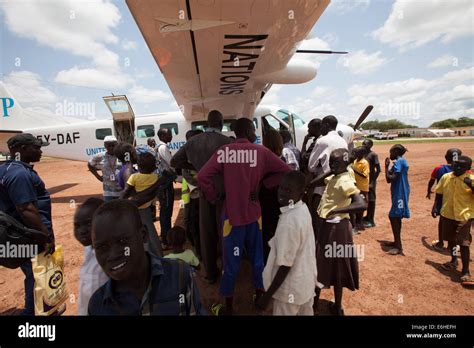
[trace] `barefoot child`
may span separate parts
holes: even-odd
[[[375,152],[371,150],[373,146],[373,141],[370,139],[365,139],[362,144],[364,146],[367,148],[368,154],[366,155],[366,159],[369,163],[370,170],[369,179],[369,183],[368,204],[367,213],[365,219],[364,224],[366,228],[370,228],[375,227],[375,222],[376,194],[376,189],[377,179],[381,171],[381,169],[378,156]]]
[[[166,255],[164,258],[175,259],[180,259],[185,262],[197,269],[201,268],[200,267],[199,260],[191,249],[184,249],[184,245],[186,241],[186,231],[182,227],[174,225],[168,232],[168,238],[170,245],[172,248],[172,252]]]
[[[74,217],[74,236],[84,247],[84,261],[80,270],[79,292],[78,299],[78,315],[87,315],[87,311],[89,300],[95,291],[99,288],[109,279],[100,266],[97,261],[95,253],[92,247],[91,232],[92,217],[97,208],[105,202],[101,199],[97,198],[88,198],[76,211]]]
[[[353,150],[355,159],[352,165],[353,170],[355,175],[356,186],[360,191],[364,198],[366,202],[368,201],[369,183],[369,179],[370,169],[369,162],[365,158],[367,154],[367,148],[363,146],[359,146]],[[356,234],[360,231],[365,229],[362,222],[363,212],[362,212],[355,215],[355,230]]]
[[[316,182],[328,182],[320,202],[318,212],[322,219],[321,231],[316,246],[316,253],[318,269],[317,281],[327,287],[334,286],[335,303],[332,308],[332,312],[337,315],[344,315],[342,304],[342,296],[344,287],[353,291],[359,288],[359,276],[357,256],[354,247],[349,214],[362,213],[366,208],[366,204],[347,169],[349,162],[349,152],[345,149],[335,149],[330,156],[330,172],[326,173],[315,179]],[[320,287],[316,287],[316,301],[318,301],[321,292]],[[342,255],[336,249],[342,249],[351,251]]]
[[[256,304],[260,309],[265,309],[272,298],[273,300],[273,315],[313,315],[314,290],[316,286],[317,275],[314,234],[311,221],[311,215],[305,203],[301,200],[304,192],[305,184],[305,175],[298,171],[291,171],[284,176],[278,190],[278,197],[281,213],[275,233],[269,244],[271,248],[266,266],[263,272],[264,286],[267,292],[259,298]]]
[[[461,284],[470,286],[474,285],[474,279],[471,277],[469,269],[470,253],[470,245],[472,241],[471,230],[474,219],[474,175],[466,172],[471,169],[472,163],[471,157],[463,156],[459,156],[452,166],[453,172],[443,175],[436,188],[436,199],[432,211],[432,216],[441,215],[442,236],[444,240],[448,240],[448,248],[451,253],[452,260],[441,267],[447,270],[456,270],[458,263],[456,253],[456,245],[460,245],[462,265],[461,278]],[[441,209],[438,208],[441,201]]]
[[[410,213],[408,205],[409,202],[410,188],[408,181],[408,163],[403,156],[407,150],[402,144],[396,144],[390,148],[390,158],[385,158],[385,167],[386,181],[391,184],[391,191],[392,205],[389,213],[389,217],[394,237],[394,242],[386,245],[392,247],[388,252],[391,255],[403,255],[403,251],[401,239],[402,218],[410,218]],[[393,167],[389,169],[390,160],[394,161]]]

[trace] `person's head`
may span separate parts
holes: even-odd
[[[7,145],[12,159],[18,160],[26,163],[39,162],[41,158],[42,154],[41,146],[49,146],[49,143],[41,140],[29,133],[22,133],[16,135],[12,137],[7,141]]]
[[[221,130],[222,130],[223,126],[223,117],[221,113],[217,110],[213,110],[208,113],[207,122],[207,127],[211,128],[215,128]]]
[[[240,118],[235,121],[234,128],[234,132],[237,138],[247,138],[252,144],[257,138],[257,137],[255,133],[255,127],[253,121],[247,118]]]
[[[373,148],[373,141],[370,139],[364,139],[362,143],[362,146],[366,147],[370,153],[372,146]]]
[[[95,250],[96,257],[99,264],[107,275],[114,280],[125,280],[133,278],[138,269],[146,262],[146,255],[143,243],[147,241],[146,230],[142,224],[138,209],[131,201],[117,199],[105,203],[98,208],[93,216],[92,225],[92,244]]]
[[[278,189],[278,201],[281,206],[285,206],[289,205],[291,200],[294,203],[298,202],[302,198],[304,191],[306,182],[306,178],[304,174],[299,171],[291,171],[286,173],[283,177]]]
[[[127,163],[129,162],[133,164],[137,163],[137,157],[135,148],[130,144],[125,142],[120,142],[115,146],[113,155],[114,154],[122,163]]]
[[[156,146],[156,142],[154,138],[148,138],[147,141],[147,145],[152,148],[155,148]]]
[[[391,160],[395,160],[399,157],[403,156],[406,152],[408,150],[404,146],[400,144],[396,144],[391,147],[389,151]]]
[[[321,126],[322,120],[318,118],[314,118],[316,119],[312,119],[308,124],[308,135],[317,138],[321,135]]]
[[[466,156],[459,156],[456,161],[454,159],[452,166],[453,172],[455,176],[460,176],[467,172],[467,171],[471,169],[472,165],[472,160],[470,157]]]
[[[104,139],[104,146],[106,150],[106,151],[109,155],[113,155],[114,154],[114,150],[118,142],[116,137],[112,135],[108,136],[107,135]]]
[[[283,144],[291,143],[292,141],[291,133],[287,130],[285,129],[280,131],[280,135],[283,141]]]
[[[199,129],[194,129],[196,130],[191,130],[187,131],[185,137],[186,137],[186,141],[187,141],[194,136],[203,132],[203,131]]]
[[[138,154],[138,159],[137,161],[139,172],[143,174],[149,174],[153,173],[156,169],[156,158],[150,152],[146,152],[139,155]]]
[[[90,246],[92,243],[91,237],[92,227],[92,219],[95,212],[104,202],[101,198],[91,197],[78,207],[74,215],[74,235],[76,239],[84,246]]]
[[[368,151],[367,147],[366,147],[362,145],[357,147],[353,149],[354,157],[358,160],[364,159],[368,152]]]
[[[161,142],[168,143],[172,141],[172,133],[170,129],[166,128],[160,128],[157,133],[158,136]]]
[[[263,145],[266,147],[276,155],[279,157],[281,156],[283,148],[283,141],[281,136],[279,132],[273,129],[271,129],[266,131],[264,136],[263,139]]]
[[[169,243],[173,249],[182,249],[186,241],[186,235],[185,230],[183,227],[175,225],[176,226],[174,226],[168,230],[168,234],[167,234],[169,242]]]
[[[451,148],[449,149],[448,149],[445,155],[445,158],[448,164],[452,164],[454,160],[455,160],[460,156],[462,155],[462,151],[460,149],[456,148]]]
[[[327,134],[331,131],[332,131],[336,130],[338,123],[338,121],[336,117],[332,115],[328,115],[323,118],[321,122],[321,133],[323,136]]]
[[[347,167],[349,163],[349,153],[346,149],[340,148],[341,149],[336,149],[331,152],[329,162],[329,166],[332,172],[337,175],[346,171],[347,171]]]

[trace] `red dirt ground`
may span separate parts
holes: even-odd
[[[383,176],[379,178],[377,192],[376,228],[370,229],[355,237],[355,242],[364,247],[364,260],[360,262],[360,290],[353,292],[345,290],[343,301],[346,315],[472,315],[474,311],[473,289],[463,288],[459,282],[460,272],[444,272],[438,267],[450,257],[430,249],[431,240],[437,238],[437,221],[430,216],[432,202],[425,198],[427,181],[433,168],[444,161],[444,153],[448,147],[460,147],[467,156],[474,157],[474,142],[465,143],[441,143],[411,144],[407,145],[409,151],[406,156],[410,165],[409,178],[411,186],[410,207],[412,218],[403,222],[402,238],[406,256],[389,256],[382,249],[378,240],[390,240],[392,235],[387,215],[390,207],[389,185],[385,183]],[[65,274],[68,290],[72,296],[67,304],[66,314],[75,316],[77,309],[73,296],[77,296],[79,272],[83,256],[82,246],[74,239],[72,221],[74,210],[74,202],[79,204],[89,197],[101,194],[101,185],[87,170],[86,163],[57,159],[45,159],[35,166],[52,194],[53,204],[53,222],[57,243],[63,245],[65,256]],[[19,269],[13,270],[0,268],[0,314],[16,314],[23,304],[23,274]],[[244,261],[242,267],[235,298],[235,313],[257,315],[251,304],[252,292],[249,262]],[[218,299],[218,285],[207,285],[203,280],[204,274],[201,270],[198,274],[198,281],[204,304],[208,307]],[[322,292],[318,314],[327,315],[327,303],[333,296],[332,290],[326,290]],[[379,155],[381,164],[388,153],[389,145],[377,145],[373,148]],[[182,222],[182,212],[179,208],[179,200],[175,200],[173,219]],[[470,269],[474,271],[474,264]]]

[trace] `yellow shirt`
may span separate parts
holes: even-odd
[[[474,218],[474,195],[467,185],[463,181],[465,177],[469,176],[474,182],[474,175],[466,173],[458,177],[455,176],[454,173],[448,173],[442,176],[436,188],[436,193],[444,195],[440,214],[444,217],[452,220],[461,221],[465,221]]]
[[[154,184],[155,184],[158,179],[158,175],[155,173],[148,174],[138,173],[133,173],[129,178],[127,182],[127,184],[134,187],[136,192],[140,192],[145,190],[152,186]],[[139,209],[142,209],[147,208],[151,205],[152,201],[150,201],[140,206]]]
[[[357,188],[358,188],[363,192],[368,192],[369,190],[369,181],[370,167],[368,161],[365,159],[361,159],[360,161],[356,160],[354,161],[353,166],[356,171],[365,175],[367,177],[365,178],[361,176],[356,173],[354,173]]]
[[[327,185],[321,199],[318,209],[318,213],[320,217],[326,219],[329,212],[337,208],[341,208],[349,206],[351,203],[351,196],[360,193],[359,189],[356,186],[353,178],[349,172],[345,172],[338,175],[330,175],[326,180]],[[342,219],[349,218],[349,214],[337,214]]]

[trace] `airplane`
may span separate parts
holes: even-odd
[[[52,115],[42,115],[23,109],[9,92],[4,84],[0,83],[3,117],[0,117],[0,152],[7,153],[6,140],[16,133],[26,132],[51,143],[42,149],[45,156],[82,161],[86,161],[99,152],[104,151],[103,139],[108,135],[115,135],[119,140],[138,145],[146,144],[148,137],[158,140],[157,132],[161,127],[172,130],[173,140],[168,146],[173,154],[185,143],[185,135],[188,130],[205,128],[207,113],[212,110],[219,110],[224,116],[224,134],[233,136],[232,124],[238,117],[246,117],[254,120],[259,143],[268,129],[289,130],[296,146],[300,149],[307,130],[307,124],[300,116],[287,110],[271,108],[260,103],[273,84],[296,84],[308,82],[316,76],[317,70],[313,64],[294,56],[309,53],[337,54],[346,52],[297,50],[329,4],[330,0],[284,0],[277,1],[269,0],[211,1],[185,0],[126,0],[127,5],[148,47],[179,106],[180,111],[136,116],[126,96],[107,96],[103,98],[112,115],[112,119],[80,122],[76,119]],[[341,123],[337,130],[350,145],[355,135],[354,129]],[[367,117],[368,113],[359,117],[358,125]]]

